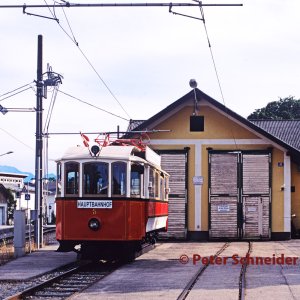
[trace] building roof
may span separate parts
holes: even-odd
[[[291,155],[300,162],[300,147],[294,147],[295,143],[291,143],[286,139],[282,139],[280,135],[276,136],[273,131],[269,131],[264,127],[259,126],[253,122],[249,121],[233,111],[228,108],[216,100],[212,98],[197,88],[196,89],[196,97],[199,103],[204,100],[233,119],[243,124],[249,128],[277,144],[288,150]],[[191,91],[156,114],[134,128],[133,131],[139,131],[147,129],[150,129],[152,124],[159,120],[164,116],[175,110],[185,104],[189,104],[194,101],[195,95],[194,90]]]
[[[128,132],[129,130],[129,132],[133,130],[138,126],[142,124],[145,120],[132,120],[132,118],[129,122],[129,124],[127,130]]]
[[[15,173],[1,172],[0,171],[0,176],[11,177],[20,178],[24,178],[28,177],[28,174]]]
[[[278,138],[299,151],[300,151],[300,120],[249,120],[253,123],[266,131],[274,136]]]

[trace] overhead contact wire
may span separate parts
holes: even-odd
[[[223,92],[219,76],[216,64],[213,53],[207,29],[205,20],[203,7],[200,5],[199,5],[203,23],[205,31],[208,44],[212,60],[216,76],[219,88],[221,95],[222,101],[226,109],[227,109]],[[232,130],[231,128],[231,133],[233,137],[234,143],[237,150],[236,138],[235,140],[235,138]]]
[[[35,149],[30,146],[26,144],[22,141],[16,137],[6,130],[2,128],[0,128],[0,130],[1,130],[14,139],[25,146],[32,150],[33,150]]]
[[[30,89],[32,89],[31,85],[30,87],[27,88],[17,92],[11,95],[5,97],[1,99],[0,100],[1,101],[5,100],[21,93],[26,91]],[[13,92],[14,91],[10,92],[9,92],[0,96],[1,97],[4,95],[6,95]],[[15,91],[18,90],[17,88]]]
[[[106,88],[111,95],[119,105],[124,112],[128,117],[130,119],[131,119],[130,115],[127,112],[123,106],[112,91],[109,87],[96,69],[88,58],[80,47],[79,44],[75,38],[69,22],[64,10],[63,11],[63,12],[66,18],[68,25],[73,36],[73,37],[65,30],[59,22],[57,22],[58,25],[69,38],[77,47],[80,52],[90,66],[97,76],[98,78]],[[55,17],[55,15],[51,10],[46,1],[47,0],[44,0],[49,10],[53,17]]]
[[[67,93],[60,90],[57,91],[76,100],[83,103],[95,108],[111,115],[124,120],[127,121],[131,120],[129,119],[127,119],[123,117],[108,111],[104,109],[98,107],[92,104],[78,98]]]

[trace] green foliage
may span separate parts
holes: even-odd
[[[11,219],[11,220],[13,219],[14,211],[15,210],[17,201],[13,199],[15,198],[14,197],[12,191],[9,189],[7,189],[8,193],[7,204],[8,205],[7,214],[8,220]]]
[[[267,120],[285,120],[300,119],[300,101],[299,99],[297,100],[293,98],[295,97],[290,96],[285,98],[280,98],[280,100],[279,101],[275,101],[268,103],[266,107],[259,109],[257,109],[251,114],[246,118],[249,120],[256,120],[260,119]]]

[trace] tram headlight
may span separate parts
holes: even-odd
[[[94,218],[93,218],[89,220],[88,225],[91,230],[96,231],[100,229],[101,225],[98,219]]]
[[[100,147],[97,145],[93,145],[90,150],[91,152],[94,156],[98,155],[98,154],[100,151]]]

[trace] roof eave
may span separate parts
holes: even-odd
[[[196,88],[196,95],[198,100],[204,99],[211,104],[238,121],[242,123],[248,127],[259,133],[268,139],[281,146],[284,148],[292,155],[300,156],[300,151],[292,147],[281,140],[270,134],[264,130],[238,114],[231,110],[227,107],[216,100],[212,98],[200,90]],[[188,93],[159,112],[135,128],[133,131],[139,131],[147,129],[149,126],[166,114],[175,109],[180,105],[184,104],[187,101],[194,97],[194,92],[193,90]]]

